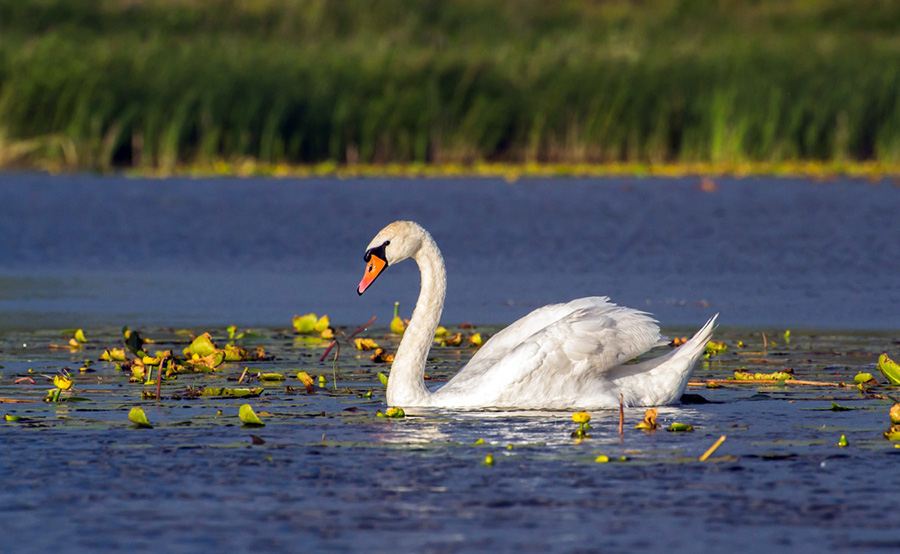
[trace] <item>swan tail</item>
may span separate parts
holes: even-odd
[[[701,357],[705,352],[708,341],[712,338],[718,314],[716,314],[685,343],[671,353],[671,362],[676,373],[680,382],[676,388],[677,394],[666,403],[678,402],[685,390],[694,368]]]
[[[677,403],[683,394],[696,364],[705,351],[706,344],[712,337],[718,315],[717,313],[690,339],[679,347],[665,355],[636,364],[620,366],[621,376],[632,381],[643,394],[638,394],[625,402],[632,406],[653,406]]]

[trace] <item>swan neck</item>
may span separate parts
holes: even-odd
[[[425,387],[424,376],[427,359],[442,312],[446,293],[446,272],[443,259],[437,245],[430,236],[426,235],[421,247],[413,257],[419,267],[421,280],[419,297],[394,359],[388,384],[386,399],[389,406],[418,406],[427,405],[431,394]]]

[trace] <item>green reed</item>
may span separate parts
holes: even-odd
[[[120,166],[171,168],[179,164],[250,158],[269,163],[534,161],[555,162],[721,162],[803,160],[900,160],[900,47],[894,32],[900,25],[900,5],[887,1],[848,2],[665,0],[654,2],[549,3],[536,0],[463,2],[263,0],[192,2],[173,0],[82,2],[78,0],[0,1],[0,161],[50,164],[101,169]]]

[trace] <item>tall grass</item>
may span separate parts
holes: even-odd
[[[344,163],[510,161],[577,162],[718,162],[806,160],[875,160],[900,163],[900,2],[869,0],[853,2],[659,0],[647,3],[612,1],[598,3],[488,0],[451,2],[283,0],[224,0],[201,3],[184,0],[44,0],[37,2],[0,0],[0,159],[101,169],[117,166],[170,168],[180,164],[251,158],[271,163]]]

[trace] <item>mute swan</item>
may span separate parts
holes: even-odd
[[[401,407],[494,408],[525,409],[606,408],[618,406],[621,394],[626,406],[654,406],[677,402],[685,390],[691,371],[712,335],[716,314],[686,343],[665,355],[637,363],[626,363],[652,348],[664,344],[655,321],[646,313],[613,304],[605,297],[588,297],[537,309],[493,336],[450,381],[436,391],[429,391],[424,384],[425,364],[443,308],[446,288],[446,274],[443,258],[432,236],[416,222],[397,221],[383,228],[369,244],[365,253],[366,270],[357,290],[360,296],[388,266],[412,257],[417,262],[421,275],[421,287],[418,300],[395,356],[388,381],[386,397],[388,405]]]

